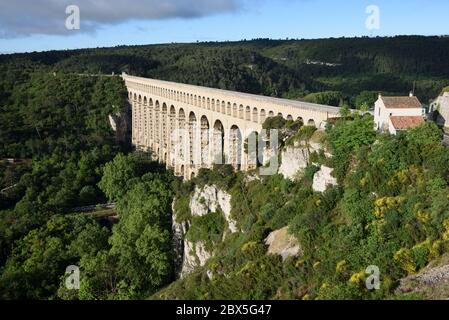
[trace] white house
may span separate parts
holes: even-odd
[[[391,134],[395,134],[399,131],[408,129],[419,125],[425,122],[424,116],[425,112],[419,99],[411,94],[407,97],[383,97],[381,94],[375,104],[374,115],[374,120],[376,125],[376,129],[381,132],[390,132]]]

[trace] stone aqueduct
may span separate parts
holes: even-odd
[[[254,166],[245,154],[243,141],[253,132],[259,133],[266,118],[279,115],[289,120],[302,120],[304,124],[323,127],[328,119],[338,117],[340,108],[297,101],[196,86],[131,76],[123,73],[122,77],[126,85],[132,110],[132,143],[138,150],[151,151],[153,159],[161,161],[174,170],[175,174],[189,179],[198,173],[199,168],[210,167],[219,160],[232,165],[237,169],[244,170],[252,169]],[[193,160],[196,149],[199,159]]]

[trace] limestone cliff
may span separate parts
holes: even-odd
[[[337,180],[336,178],[332,176],[333,169],[326,166],[322,165],[319,171],[315,173],[313,180],[313,184],[312,187],[314,191],[319,192],[325,192],[328,187],[339,185],[337,184]]]
[[[293,236],[288,233],[288,227],[284,227],[284,228],[271,232],[265,240],[265,244],[268,245],[268,254],[279,255],[281,256],[283,260],[287,259],[289,257],[293,257],[297,256],[301,253],[301,249],[297,238]]]
[[[310,156],[313,152],[321,150],[322,146],[318,143],[313,143],[307,144],[303,141],[296,141],[293,145],[285,147],[281,152],[281,164],[279,168],[279,174],[282,174],[285,178],[293,181],[301,175],[303,170],[309,165]]]
[[[204,242],[200,241],[194,242],[188,241],[185,237],[191,225],[191,221],[187,220],[180,223],[177,220],[177,214],[174,209],[173,224],[174,243],[176,258],[176,262],[178,274],[182,277],[191,272],[198,267],[204,266],[213,253],[208,251]],[[220,211],[226,220],[229,233],[234,233],[238,231],[236,223],[231,217],[231,195],[214,185],[207,185],[202,188],[196,187],[194,192],[189,201],[189,206],[191,217],[200,217]]]
[[[109,122],[112,129],[116,135],[116,141],[121,144],[130,145],[131,141],[131,132],[132,128],[131,119],[131,111],[129,106],[124,109],[124,110],[111,115],[109,115]]]

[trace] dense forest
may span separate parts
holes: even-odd
[[[247,183],[244,173],[236,173],[227,165],[204,171],[192,182],[184,182],[142,154],[133,152],[128,145],[118,143],[107,116],[127,108],[126,88],[119,77],[101,75],[125,72],[135,75],[354,108],[372,105],[379,92],[387,94],[407,94],[412,88],[425,104],[449,85],[449,37],[396,37],[378,38],[303,40],[257,40],[236,42],[131,46],[7,55],[0,55],[0,261],[0,299],[130,299],[153,298],[299,299],[404,298],[395,294],[398,278],[417,272],[449,250],[449,151],[441,145],[441,131],[429,123],[398,136],[379,136],[374,131],[370,115],[347,116],[328,127],[321,141],[334,156],[330,160],[317,153],[301,178],[293,182],[276,175]],[[177,281],[172,240],[172,201],[184,220],[192,218],[186,205],[194,187],[215,184],[232,194],[232,215],[243,232],[222,238],[226,223],[219,214],[196,220],[188,236],[192,240],[202,240],[216,248],[214,256],[205,267]],[[283,261],[279,257],[266,255],[263,240],[269,232],[286,226],[302,245],[302,257]],[[332,167],[340,185],[322,194],[313,192],[310,181],[321,163]],[[364,268],[372,263],[387,271],[380,290],[368,293],[362,285]],[[275,118],[264,125],[291,130],[291,138],[308,139],[314,132],[313,128],[296,126]],[[82,274],[80,291],[67,290],[64,285],[66,268],[69,264],[79,266]],[[110,214],[119,217],[115,222],[97,216],[101,209],[80,213],[77,208],[113,202],[115,206]],[[212,280],[206,275],[211,269],[216,276]]]
[[[176,44],[120,47],[48,52],[0,56],[0,65],[17,66],[27,69],[36,66],[44,68],[50,72],[108,74],[125,72],[134,75],[252,93],[296,99],[304,99],[322,103],[345,104],[355,107],[366,101],[370,104],[380,91],[386,94],[407,94],[413,89],[424,104],[435,97],[442,88],[449,85],[449,69],[448,65],[449,49],[449,37],[440,37],[403,36],[390,38],[349,38],[310,40],[273,40],[263,39],[235,42],[214,42],[191,44]],[[321,98],[317,93],[332,92],[333,99]]]

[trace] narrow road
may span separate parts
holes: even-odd
[[[0,193],[3,193],[11,189],[15,188],[18,184],[14,184],[14,185],[8,187],[1,190],[0,189]]]

